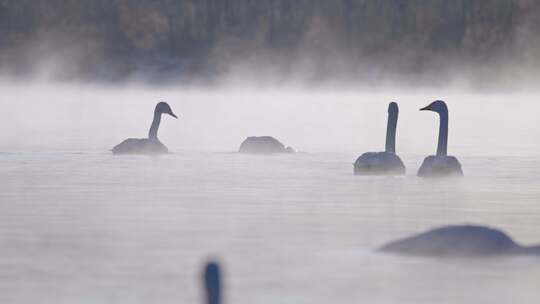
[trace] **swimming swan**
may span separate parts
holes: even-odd
[[[204,273],[204,281],[207,299],[207,304],[221,304],[221,275],[219,265],[215,262],[211,262],[206,265]]]
[[[291,147],[285,147],[283,143],[273,137],[269,136],[264,136],[256,137],[258,136],[253,136],[245,139],[242,143],[239,148],[239,153],[260,154],[287,153],[295,153],[295,150]]]
[[[383,252],[407,255],[443,257],[475,257],[499,255],[540,255],[540,246],[525,247],[515,243],[508,235],[499,230],[483,226],[463,225],[457,225],[438,228],[410,237],[390,243],[380,248]]]
[[[455,156],[447,156],[448,130],[448,110],[446,102],[439,100],[433,102],[429,105],[419,110],[422,111],[433,111],[439,113],[440,117],[440,125],[438,143],[437,152],[436,156],[432,155],[425,158],[418,172],[418,177],[432,177],[455,176],[463,176],[461,165]]]
[[[175,118],[178,118],[172,111],[169,105],[164,102],[159,102],[155,108],[153,121],[149,131],[148,138],[139,139],[131,138],[125,140],[112,149],[113,154],[161,154],[168,153],[167,147],[159,141],[157,134],[161,119],[161,114],[168,114]]]
[[[388,108],[388,116],[386,140],[386,148],[384,152],[368,152],[361,155],[354,164],[354,174],[359,175],[404,175],[406,170],[402,161],[399,156],[395,154],[395,148],[396,132],[399,109],[397,103],[391,102]]]

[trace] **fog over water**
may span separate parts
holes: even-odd
[[[155,105],[159,101],[167,101],[175,111],[181,115],[180,120],[164,117],[159,134],[162,141],[173,151],[236,151],[241,141],[247,136],[260,135],[272,135],[303,152],[359,152],[383,149],[387,115],[387,103],[395,100],[400,106],[397,141],[398,153],[425,155],[432,153],[435,149],[438,131],[438,116],[433,113],[418,112],[419,108],[436,99],[443,99],[448,103],[450,111],[450,136],[449,153],[460,155],[535,155],[540,143],[540,127],[536,122],[537,107],[535,91],[499,92],[487,93],[454,89],[347,88],[326,88],[322,89],[284,87],[224,87],[210,88],[154,87],[134,85],[111,87],[89,85],[8,83],[1,86],[2,91],[0,128],[7,131],[0,133],[0,149],[7,151],[31,149],[78,151],[105,151],[127,137],[146,137]]]
[[[518,242],[525,245],[540,243],[539,167],[540,127],[537,123],[538,108],[535,91],[484,92],[455,89],[348,88],[264,87],[154,87],[136,84],[118,87],[74,84],[5,82],[0,87],[4,97],[0,101],[0,303],[203,303],[200,274],[206,259],[216,258],[224,264],[226,303],[249,304],[406,303],[538,303],[539,258],[518,257],[463,260],[444,260],[401,257],[382,254],[374,250],[386,242],[441,225],[471,223],[495,226],[507,232]],[[435,113],[417,111],[437,98],[447,101],[450,112],[449,153],[460,158],[466,178],[434,181],[415,177],[423,157],[435,153],[439,120]],[[407,167],[406,177],[379,178],[352,176],[352,163],[363,152],[384,150],[388,102],[397,101],[400,107],[397,136],[397,151]],[[135,156],[113,156],[109,149],[128,137],[146,137],[156,101],[168,101],[179,120],[164,115],[158,137],[172,153],[157,157]],[[235,153],[245,136],[271,135],[305,153],[290,155],[248,156]]]
[[[145,0],[44,1],[2,0],[0,4],[0,259],[0,304],[204,304],[201,271],[208,260],[217,260],[224,269],[224,304],[327,304],[350,303],[387,304],[540,304],[540,257],[520,256],[445,259],[396,256],[377,251],[382,245],[435,227],[457,224],[476,224],[499,228],[523,246],[540,245],[540,134],[538,93],[540,46],[540,2],[529,0],[455,1],[363,0],[359,1]],[[407,175],[396,177],[353,176],[353,163],[363,152],[384,150],[388,102],[398,102],[397,151],[407,169]],[[449,154],[459,158],[465,177],[454,179],[422,179],[415,176],[424,158],[436,152],[439,121],[437,113],[418,111],[436,99],[443,99],[449,107]],[[111,149],[127,138],[146,138],[157,102],[166,101],[179,119],[164,114],[158,136],[171,152],[163,156],[113,155]],[[273,155],[247,155],[235,153],[246,136],[273,136],[301,153]]]

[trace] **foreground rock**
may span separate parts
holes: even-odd
[[[438,228],[387,244],[380,249],[383,252],[406,255],[438,257],[484,257],[500,255],[536,255],[540,256],[540,246],[525,247],[520,245],[515,242],[505,233],[499,230],[483,226],[462,225],[440,227]]]

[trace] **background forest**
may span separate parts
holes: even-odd
[[[299,71],[310,81],[354,78],[377,82],[389,75],[415,75],[420,79],[434,70],[444,74],[456,73],[456,62],[462,71],[464,66],[475,66],[475,73],[491,74],[495,66],[514,64],[534,69],[538,57],[540,2],[532,0],[332,0],[89,0],[0,0],[0,70],[5,74],[14,76],[41,73],[48,77],[63,79],[93,79],[105,81],[139,78],[155,81],[165,81],[173,79],[201,79],[210,80],[235,71],[251,74],[293,75]]]

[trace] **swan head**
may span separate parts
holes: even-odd
[[[396,102],[391,102],[388,107],[388,113],[390,114],[394,113],[398,113],[399,109],[398,110],[398,106]]]
[[[170,115],[175,118],[178,118],[173,112],[171,108],[168,103],[164,102],[159,102],[156,106],[156,107],[155,111],[158,113],[166,114]]]
[[[445,102],[441,100],[436,100],[427,106],[423,108],[420,109],[420,111],[431,111],[439,113],[447,112],[448,111],[447,106]]]

